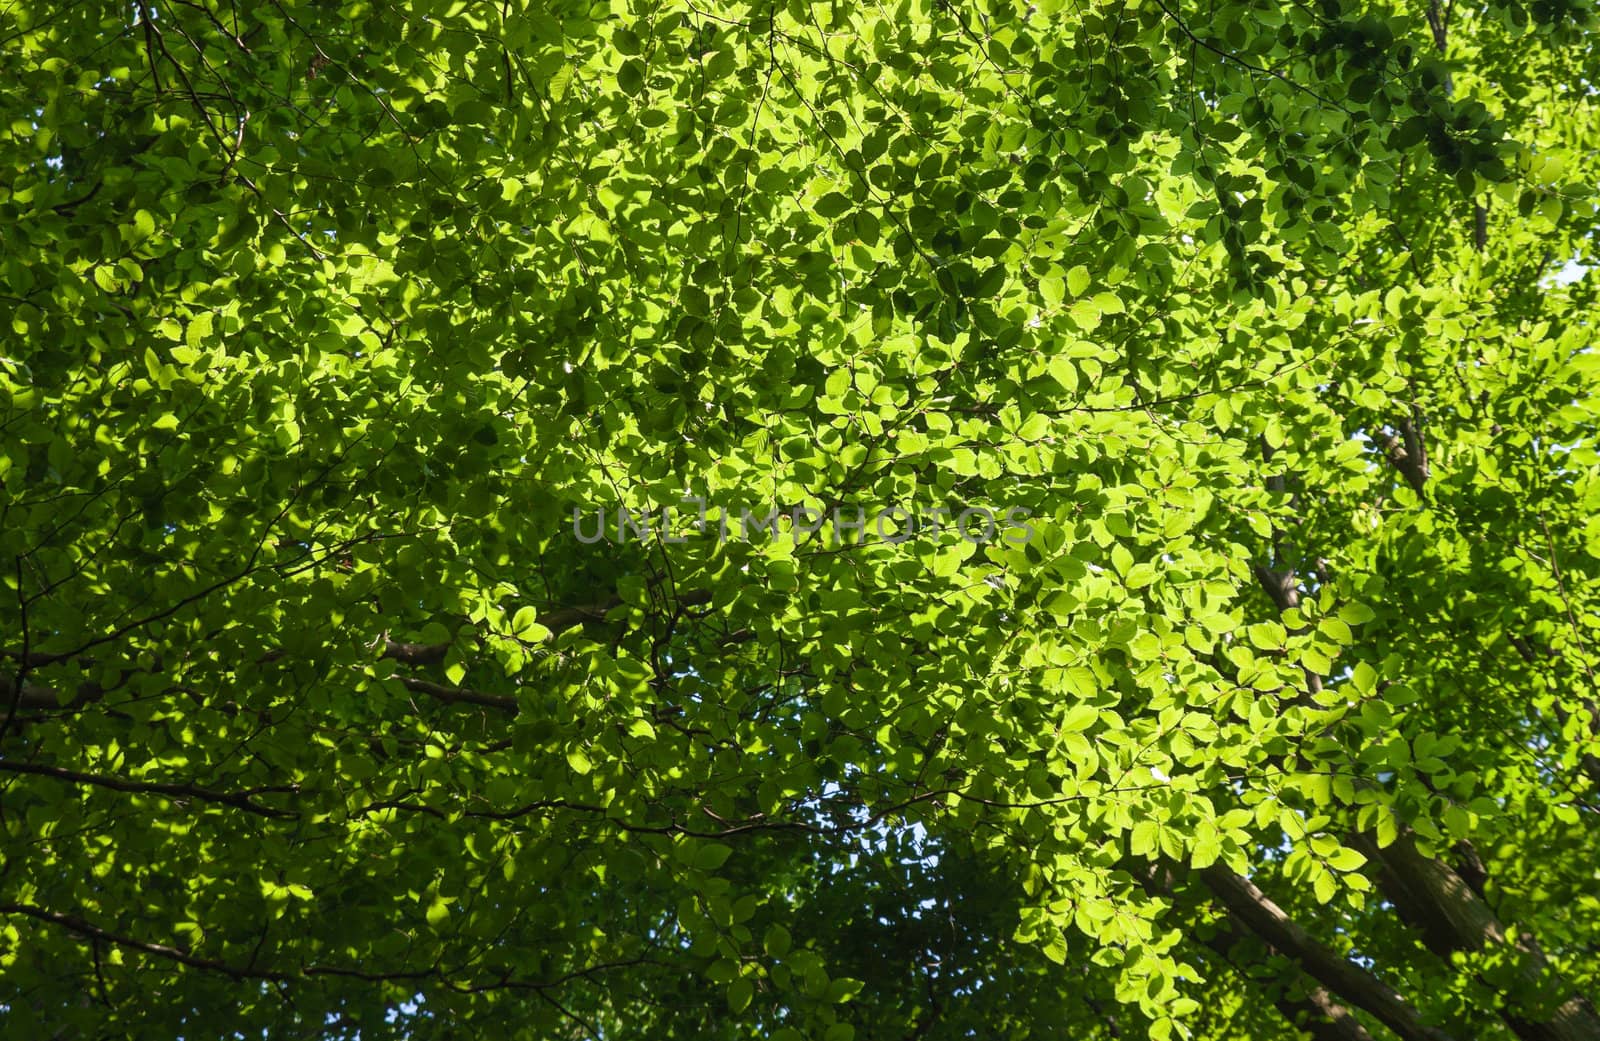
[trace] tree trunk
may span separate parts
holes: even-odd
[[[1509,938],[1493,912],[1475,890],[1449,864],[1420,852],[1411,833],[1407,832],[1383,850],[1364,837],[1355,841],[1377,868],[1377,882],[1404,917],[1417,925],[1429,947],[1446,959],[1453,953],[1475,951],[1497,944],[1510,944],[1516,949],[1521,977],[1533,988],[1551,984],[1548,962],[1532,937]],[[1502,1005],[1500,1016],[1523,1041],[1600,1041],[1600,1018],[1586,999],[1576,994],[1567,997],[1546,1019],[1528,1020]]]
[[[1373,1041],[1372,1036],[1349,1009],[1340,1003],[1321,985],[1306,980],[1310,985],[1304,998],[1293,998],[1287,987],[1272,1000],[1286,1020],[1316,1041]],[[1247,931],[1237,917],[1230,912],[1225,924],[1203,942],[1220,957],[1247,978],[1248,974],[1235,958],[1233,952],[1248,941]],[[1283,954],[1271,944],[1261,941],[1269,956]]]
[[[1246,927],[1284,955],[1296,959],[1304,971],[1334,995],[1374,1016],[1404,1041],[1452,1041],[1451,1035],[1439,1028],[1425,1024],[1418,1013],[1403,996],[1367,970],[1336,954],[1309,934],[1249,880],[1218,864],[1198,872],[1219,902]]]

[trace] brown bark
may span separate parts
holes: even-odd
[[[1352,1012],[1337,1000],[1324,987],[1308,981],[1295,980],[1290,983],[1307,983],[1305,997],[1293,997],[1288,987],[1281,989],[1273,998],[1274,1004],[1287,1021],[1316,1041],[1374,1041],[1371,1035]],[[1246,975],[1235,954],[1247,941],[1246,929],[1231,912],[1226,923],[1203,942],[1222,959]],[[1261,941],[1269,956],[1282,953],[1270,944]]]
[[[1425,489],[1430,473],[1425,441],[1420,428],[1420,415],[1414,404],[1409,415],[1399,422],[1399,435],[1390,437],[1387,444],[1387,452],[1390,460],[1419,498],[1425,496]]]
[[[1371,1035],[1351,1011],[1321,984],[1302,973],[1298,973],[1283,985],[1272,998],[1275,1006],[1291,1025],[1311,1035],[1314,1041],[1373,1041]],[[1237,959],[1236,952],[1245,949],[1247,940],[1254,937],[1270,956],[1283,955],[1294,958],[1293,952],[1285,952],[1265,938],[1253,933],[1244,919],[1230,910],[1210,935],[1200,938],[1204,944],[1247,979],[1252,979]],[[1174,898],[1176,888],[1173,866],[1130,860],[1123,865],[1153,895]],[[1297,988],[1306,991],[1303,997],[1292,996]]]
[[[1490,907],[1467,881],[1444,861],[1423,854],[1409,831],[1383,850],[1367,839],[1357,839],[1358,846],[1376,866],[1377,882],[1406,919],[1416,923],[1429,947],[1446,959],[1453,953],[1477,951],[1496,945],[1509,945],[1515,949],[1521,976],[1533,990],[1554,983],[1547,960],[1532,937],[1509,937]],[[1573,993],[1544,1018],[1532,1021],[1509,1007],[1500,1009],[1501,1018],[1524,1041],[1600,1041],[1600,1019],[1587,999]]]
[[[1218,864],[1198,872],[1219,903],[1249,930],[1283,954],[1296,960],[1304,971],[1331,993],[1372,1015],[1404,1041],[1452,1041],[1450,1033],[1423,1022],[1418,1012],[1403,996],[1366,969],[1336,954],[1301,927],[1249,880]]]

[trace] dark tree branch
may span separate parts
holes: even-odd
[[[263,806],[253,801],[252,796],[268,793],[293,793],[299,789],[295,786],[276,786],[253,789],[245,792],[232,792],[213,790],[190,784],[137,781],[113,776],[85,773],[58,767],[0,759],[0,771],[41,776],[76,784],[93,786],[121,792],[160,795],[229,805],[265,817],[277,819],[296,819],[298,813]]]
[[[1248,879],[1218,864],[1198,872],[1219,903],[1240,923],[1283,954],[1295,959],[1312,978],[1342,999],[1374,1016],[1404,1041],[1450,1041],[1451,1035],[1439,1028],[1424,1023],[1415,1008],[1398,992],[1362,967],[1334,953],[1298,924]]]

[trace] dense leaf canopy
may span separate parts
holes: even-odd
[[[644,3],[139,0],[127,5],[15,0],[0,15],[0,1021],[11,1038],[850,1038],[1600,1039],[1600,487],[1591,262],[1600,171],[1600,59],[1588,1],[1118,0]]]

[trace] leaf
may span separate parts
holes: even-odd
[[[1064,733],[1075,733],[1089,729],[1099,719],[1099,710],[1092,705],[1081,703],[1072,707],[1058,725],[1058,729]]]
[[[749,978],[740,977],[729,984],[727,994],[728,1005],[730,1012],[737,1014],[742,1012],[750,1005],[754,992],[754,984]]]
[[[645,66],[638,58],[629,58],[622,65],[617,75],[618,88],[629,94],[636,95],[643,91],[645,83]]]
[[[1392,317],[1398,317],[1402,315],[1406,294],[1399,286],[1391,288],[1384,296],[1384,308]]]
[[[1346,872],[1358,870],[1366,863],[1366,857],[1357,851],[1344,846],[1326,857],[1329,866],[1338,871]]]
[[[864,987],[863,981],[849,978],[835,978],[829,984],[826,1000],[835,1003],[843,1003],[852,1000]]]
[[[1042,949],[1045,957],[1055,964],[1064,966],[1068,952],[1068,950],[1063,937],[1057,935]]]
[[[704,871],[715,871],[723,865],[732,853],[731,847],[718,843],[709,843],[699,847],[694,856],[694,866],[698,869]]]
[[[1317,627],[1319,632],[1340,643],[1349,643],[1352,638],[1352,631],[1346,623],[1337,617],[1329,616],[1320,620]]]
[[[1124,304],[1120,297],[1110,292],[1101,292],[1092,298],[1093,305],[1101,314],[1116,314],[1123,313],[1126,309]]]
[[[1363,604],[1356,602],[1350,602],[1340,606],[1338,613],[1339,618],[1350,625],[1360,625],[1370,621],[1376,616],[1372,609]]]
[[[187,346],[196,350],[200,349],[212,335],[213,317],[210,312],[202,312],[191,318],[185,331],[185,338]]]
[[[525,606],[518,609],[513,616],[511,623],[511,629],[516,638],[528,642],[536,642],[548,639],[551,634],[549,629],[538,623],[536,610],[530,606]]]
[[[1068,359],[1058,356],[1050,360],[1048,364],[1049,375],[1065,390],[1071,393],[1077,390],[1079,383],[1079,375],[1077,367]]]
[[[830,219],[839,217],[851,210],[852,204],[848,197],[836,191],[825,195],[814,204],[813,211],[819,216]]]
[[[792,945],[792,939],[788,930],[780,924],[774,924],[767,929],[763,942],[765,952],[770,958],[779,959],[788,953]]]

